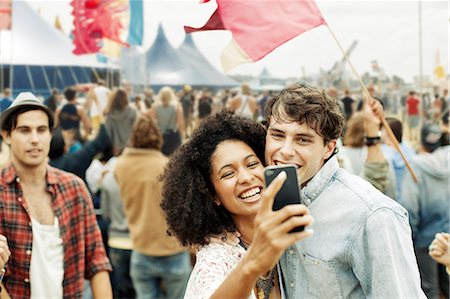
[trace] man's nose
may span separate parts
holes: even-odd
[[[284,156],[287,157],[291,157],[295,154],[295,150],[293,145],[292,142],[293,141],[286,140],[285,141],[280,149],[280,153]]]

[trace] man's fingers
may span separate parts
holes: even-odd
[[[264,191],[263,194],[263,200],[261,208],[264,211],[272,211],[272,208],[274,201],[275,196],[281,188],[285,181],[287,177],[287,175],[285,171],[281,171],[277,176]]]

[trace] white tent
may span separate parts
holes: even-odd
[[[98,62],[95,54],[77,56],[72,53],[73,46],[70,39],[42,18],[24,1],[12,1],[12,29],[0,31],[0,63],[1,67],[0,80],[0,87],[12,87],[15,94],[23,90],[33,90],[39,94],[46,95],[54,87],[63,88],[68,85],[91,82],[95,72],[101,72],[101,69],[110,68],[106,64]]]

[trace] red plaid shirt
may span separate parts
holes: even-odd
[[[84,279],[89,279],[98,272],[112,270],[104,248],[94,212],[91,198],[83,181],[74,175],[47,165],[47,191],[52,195],[52,208],[59,221],[60,234],[63,241],[64,263],[63,298],[82,298]],[[4,280],[5,288],[13,298],[30,298],[30,283],[29,279],[32,244],[32,229],[30,217],[28,213],[26,200],[23,196],[20,184],[20,180],[13,165],[9,164],[6,168],[1,170],[0,185],[0,233],[6,236],[12,254],[6,268],[7,270]]]

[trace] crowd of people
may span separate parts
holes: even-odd
[[[168,86],[162,87],[156,96],[151,89],[135,95],[128,84],[110,90],[102,80],[84,90],[70,85],[61,94],[56,89],[44,102],[31,92],[22,92],[13,99],[9,90],[3,92],[0,121],[4,149],[10,156],[0,172],[0,240],[1,298],[161,298],[406,298],[449,298],[450,240],[449,200],[450,160],[448,109],[450,100],[447,90],[427,104],[412,90],[404,100],[404,112],[385,118],[393,136],[381,125],[388,106],[372,85],[367,86],[368,94],[353,100],[351,90],[323,89],[300,83],[289,86],[278,92],[255,94],[245,82],[238,90],[222,90],[214,94],[206,89],[196,90],[187,84],[178,90]],[[264,180],[264,166],[296,165],[301,201],[276,211],[272,209],[275,196],[287,177],[283,172],[267,187]],[[300,232],[290,232],[299,225],[306,228]]]

